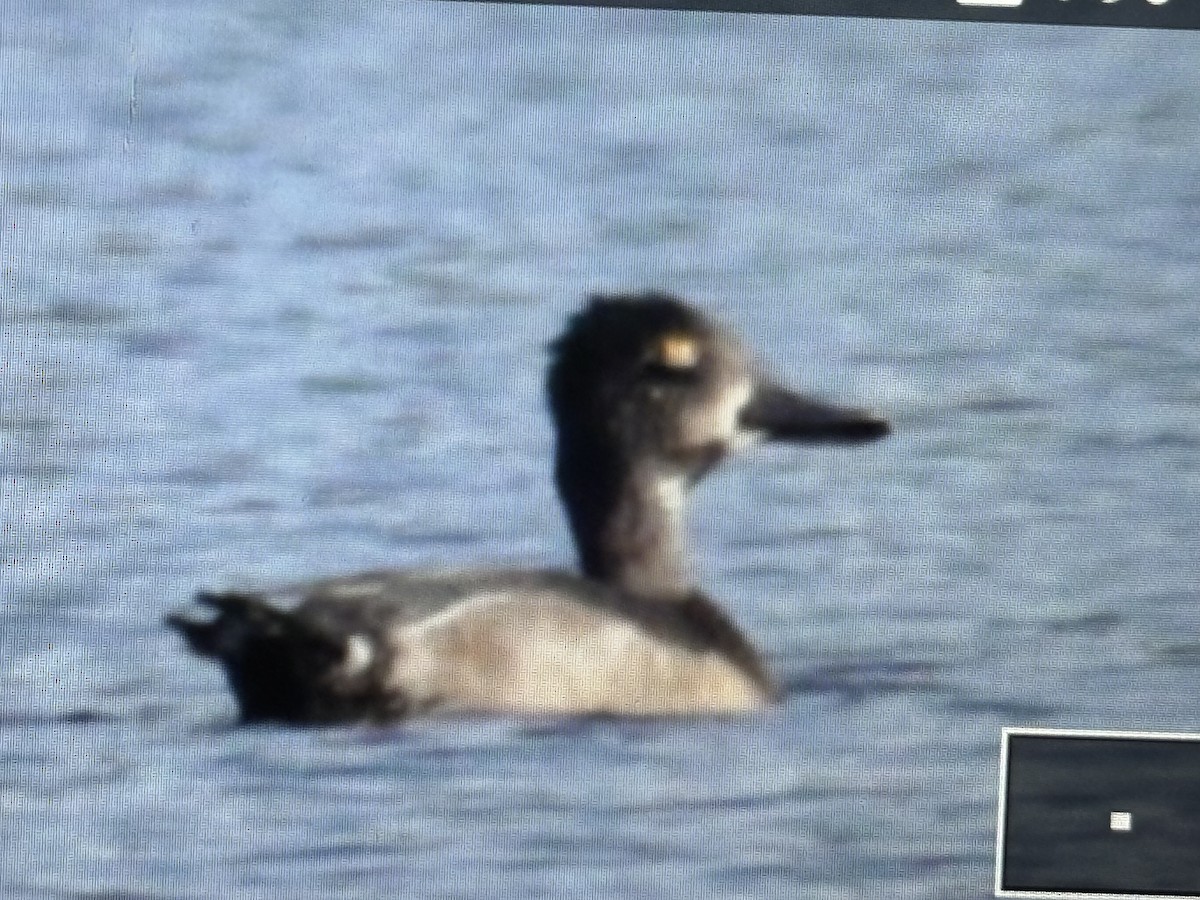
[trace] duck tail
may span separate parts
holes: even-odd
[[[166,624],[182,635],[192,651],[198,655],[223,659],[232,659],[244,655],[249,644],[281,636],[287,631],[286,622],[288,614],[268,605],[262,598],[254,594],[231,592],[221,593],[202,591],[195,595],[195,602],[216,610],[216,618],[198,619],[182,613],[171,613],[165,619]]]
[[[295,613],[273,607],[257,594],[200,592],[195,597],[196,602],[217,611],[214,618],[200,618],[179,612],[168,615],[164,622],[183,637],[192,653],[219,661],[240,703],[243,720],[309,720],[323,717],[324,680],[345,656],[345,642]]]

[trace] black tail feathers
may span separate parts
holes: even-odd
[[[295,611],[276,608],[258,594],[237,592],[217,593],[197,593],[196,602],[215,611],[215,616],[205,618],[176,613],[166,616],[166,624],[182,635],[193,652],[219,661],[238,700],[243,720],[325,723],[363,719],[391,719],[407,712],[407,699],[379,679],[387,658],[373,648],[366,661],[349,662],[353,636],[363,636],[322,620],[301,607]]]
[[[300,614],[275,608],[253,593],[197,593],[196,602],[216,610],[216,617],[204,619],[177,612],[166,617],[166,624],[181,634],[194,653],[219,660],[240,703],[243,720],[319,720],[331,717],[330,704],[337,700],[337,674],[348,650],[345,640],[329,632]]]
[[[219,630],[215,621],[197,621],[179,613],[172,613],[165,617],[166,624],[184,637],[190,650],[198,655],[205,656],[216,656],[216,636]]]
[[[202,591],[195,595],[196,602],[217,610],[216,618],[198,619],[183,613],[173,613],[166,616],[165,622],[184,637],[192,651],[203,656],[213,656],[229,662],[253,654],[286,652],[316,662],[327,664],[339,661],[345,654],[344,642],[294,613],[274,607],[257,594],[230,592],[219,593]]]

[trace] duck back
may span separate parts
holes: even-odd
[[[716,605],[699,593],[656,604],[563,571],[430,572],[378,571],[259,593],[205,594],[200,599],[217,610],[216,619],[202,623],[176,616],[171,623],[185,635],[194,651],[221,660],[246,720],[321,721],[395,717],[414,713],[513,712],[665,715],[731,713],[758,708],[774,697],[774,688],[757,653]]]

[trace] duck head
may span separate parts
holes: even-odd
[[[683,492],[732,451],[761,440],[797,443],[861,443],[888,435],[889,424],[869,412],[830,404],[787,388],[761,370],[738,340],[681,299],[663,293],[593,296],[552,345],[553,358],[547,383],[549,404],[557,426],[556,480],[572,526],[585,574],[619,583],[642,594],[686,587],[682,564],[681,508]]]

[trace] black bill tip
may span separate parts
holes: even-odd
[[[887,421],[868,411],[837,406],[799,394],[777,385],[768,383],[760,385],[740,413],[739,424],[745,430],[761,434],[768,440],[802,443],[860,443],[879,439],[891,433],[891,426]]]

